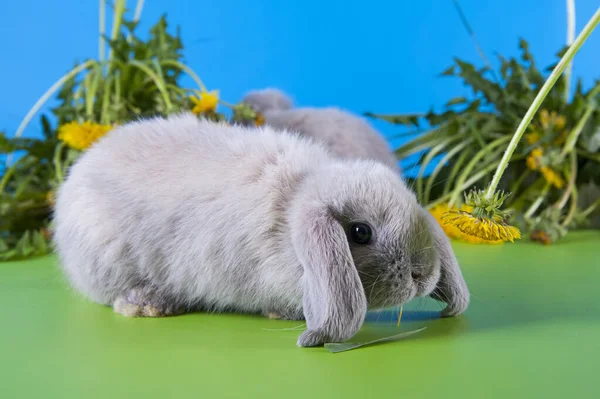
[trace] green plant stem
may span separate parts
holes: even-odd
[[[569,153],[570,159],[570,173],[569,178],[568,185],[566,189],[563,193],[561,197],[554,206],[558,209],[562,209],[566,204],[570,195],[573,190],[575,186],[577,173],[577,157],[574,151]]]
[[[21,122],[16,132],[14,137],[20,137],[27,126],[33,117],[45,103],[57,90],[61,88],[63,84],[75,76],[83,70],[97,63],[95,60],[89,60],[84,63],[74,68],[59,79],[43,94],[29,111]],[[6,162],[6,166],[9,167],[12,162],[12,154],[8,154]]]
[[[586,123],[591,116],[594,111],[594,107],[588,107],[585,111],[583,116],[569,134],[566,141],[560,156],[563,157],[572,151],[581,132]]]
[[[578,194],[576,185],[574,186],[571,192],[571,203],[569,211],[562,223],[561,226],[566,228],[571,222],[576,213],[577,205]]]
[[[600,154],[594,154],[584,150],[577,149],[576,152],[579,155],[583,157],[594,161],[600,163]]]
[[[136,6],[133,19],[133,24],[137,23],[140,19],[144,4],[144,0],[138,0]],[[128,34],[127,40],[130,44],[133,37],[131,32],[128,33]]]
[[[450,191],[451,188],[454,184],[454,180],[457,176],[459,171],[464,163],[471,154],[472,151],[468,149],[462,153],[457,160],[453,166],[448,177],[445,182],[443,191],[443,195],[447,195]]]
[[[227,102],[220,99],[219,98],[219,103],[221,103],[221,104],[226,106],[232,109],[236,108],[235,107],[235,105]]]
[[[100,62],[104,61],[105,53],[105,37],[104,39],[105,31],[105,9],[106,3],[105,5],[106,0],[99,0],[99,56],[98,58]]]
[[[550,184],[546,183],[540,194],[524,214],[525,219],[529,219],[532,216],[542,203],[546,196],[550,188]]]
[[[427,154],[421,163],[418,174],[416,180],[416,187],[417,197],[420,203],[425,203],[423,197],[423,175],[427,167],[434,157],[440,153],[447,146],[451,143],[457,139],[453,138],[450,138],[443,141],[432,148]]]
[[[503,137],[492,142],[478,152],[471,160],[464,169],[460,176],[457,179],[457,185],[461,185],[467,178],[471,172],[477,165],[480,160],[485,156],[490,153],[497,147],[503,144],[511,138],[508,137]],[[454,191],[454,195],[448,204],[451,206],[455,205],[459,198],[462,190],[456,189]],[[498,155],[498,152],[495,153]]]
[[[180,62],[175,60],[166,60],[161,62],[161,66],[172,66],[178,68],[183,71],[187,73],[196,83],[200,87],[201,91],[205,92],[207,91],[206,87],[202,81],[198,76],[191,68]]]
[[[86,118],[91,121],[94,119],[93,115],[94,101],[95,97],[100,81],[102,77],[102,67],[99,63],[86,77],[85,85],[86,87],[85,104],[86,114]]]
[[[62,151],[64,147],[64,143],[62,142],[58,142],[60,143],[56,146],[53,159],[53,163],[55,168],[55,175],[58,182],[61,183],[64,181],[64,175],[62,169],[62,165],[61,161],[62,155]]]
[[[105,124],[110,124],[110,120],[108,115],[108,111],[110,100],[110,92],[113,80],[113,76],[108,76],[104,84],[104,90],[102,102],[102,107],[101,112],[100,123]]]
[[[112,27],[111,37],[110,38],[112,43],[117,39],[121,26],[126,5],[126,0],[116,0],[114,6],[113,20]],[[108,60],[111,60],[113,56],[113,50],[112,45],[109,52]]]
[[[115,102],[114,107],[117,111],[117,116],[119,115],[118,112],[121,108],[121,99],[122,101],[121,94],[121,73],[118,69],[114,74],[115,84]]]
[[[565,142],[565,144],[561,153],[561,157],[565,156],[572,151],[576,144],[578,138],[586,124],[589,119],[595,110],[596,106],[595,100],[595,96],[600,92],[600,86],[597,86],[589,95],[590,99],[585,111],[582,117],[575,126],[569,134]]]
[[[596,208],[600,207],[600,199],[599,199],[579,214],[583,218],[584,218],[588,217],[591,213],[595,211]]]
[[[161,93],[168,113],[170,111],[174,108],[173,107],[171,102],[163,80],[161,80],[159,76],[149,67],[141,62],[136,60],[130,60],[129,64],[138,68],[147,74],[154,82]]]
[[[486,199],[491,199],[495,192],[513,154],[517,147],[522,136],[542,103],[566,67],[600,21],[600,8],[598,8],[592,17],[556,66],[536,96],[513,136],[506,150],[489,186],[484,195]]]
[[[423,202],[423,204],[427,204],[429,201],[430,193],[435,181],[437,176],[441,170],[451,158],[473,142],[473,139],[469,139],[457,145],[447,152],[445,156],[439,161],[432,172],[428,178],[425,188]]]
[[[491,72],[495,80],[499,82],[499,80],[489,60],[482,49],[473,30],[472,29],[458,1],[459,0],[452,0],[456,10],[463,25],[468,34],[471,38],[474,44],[479,55]]]
[[[567,10],[567,46],[571,46],[574,40],[576,27],[575,26],[576,19],[575,12],[575,0],[566,0]],[[569,62],[566,68],[565,73],[565,86],[564,99],[565,103],[568,103],[570,90],[571,74],[572,70],[573,62]]]
[[[0,180],[0,193],[2,193],[8,184],[9,181],[13,174],[14,174],[19,163],[23,158],[22,157],[19,161],[15,162],[16,163],[6,170],[2,178],[2,180]]]
[[[27,176],[25,178],[19,179],[19,183],[17,187],[16,188],[14,196],[15,199],[20,200],[23,193],[33,178],[40,169],[42,165],[38,164],[37,165],[32,167],[28,172],[29,172]]]
[[[497,161],[487,166],[482,169],[477,173],[473,175],[461,185],[456,188],[456,190],[463,191],[470,187],[478,181],[483,178],[495,168],[499,165],[500,161]],[[454,191],[449,193],[442,196],[436,200],[426,206],[427,209],[430,209],[436,205],[443,203],[448,200],[454,195]],[[526,156],[518,155],[513,158],[514,161],[522,160]]]

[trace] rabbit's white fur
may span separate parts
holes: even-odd
[[[392,153],[388,144],[382,135],[361,118],[346,111],[333,107],[316,108],[314,107],[294,108],[292,101],[286,94],[279,90],[270,88],[248,92],[242,100],[263,115],[266,123],[276,129],[284,129],[296,132],[320,142],[333,154],[344,159],[360,159],[373,160],[383,163],[399,173],[400,169],[396,156]]]
[[[310,346],[350,338],[361,326],[367,308],[401,304],[415,296],[433,294],[448,303],[447,315],[461,313],[468,305],[468,291],[446,237],[433,227],[397,173],[373,161],[344,161],[330,156],[325,149],[309,140],[269,128],[249,129],[202,121],[191,115],[180,115],[165,119],[150,119],[116,128],[81,156],[58,191],[55,212],[55,243],[64,268],[74,287],[95,302],[110,305],[122,314],[156,316],[200,309],[257,313],[276,313],[285,318],[307,318],[307,331],[299,338],[299,345]],[[371,249],[348,242],[346,226],[352,220],[368,221],[376,230],[376,240]]]

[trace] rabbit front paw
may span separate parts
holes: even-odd
[[[320,346],[327,342],[329,337],[326,333],[320,330],[307,330],[302,333],[298,339],[297,345],[301,347],[311,347]]]

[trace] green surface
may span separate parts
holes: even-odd
[[[265,330],[295,327],[300,323],[245,316],[198,314],[162,319],[127,319],[104,307],[87,302],[68,290],[53,257],[24,262],[0,264],[0,397],[5,398],[184,398],[257,398],[368,398],[372,397],[503,398],[600,397],[598,370],[600,363],[600,307],[598,296],[600,281],[600,232],[571,233],[565,240],[549,248],[529,243],[499,246],[454,245],[473,295],[472,304],[465,315],[451,319],[438,319],[439,305],[431,300],[416,301],[405,308],[401,332],[427,326],[426,331],[406,340],[332,354],[321,348],[305,349],[294,346],[300,331]],[[374,315],[355,340],[370,339],[398,333],[393,313]]]

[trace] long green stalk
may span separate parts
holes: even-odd
[[[118,34],[120,30],[126,6],[126,0],[116,0],[114,7],[113,19],[111,37],[110,37],[113,42],[117,39]],[[112,46],[110,47],[108,59],[111,60],[113,55],[113,51]]]
[[[430,193],[437,176],[441,170],[451,158],[455,156],[455,155],[473,142],[473,139],[471,138],[457,145],[447,152],[441,160],[437,164],[432,172],[428,178],[424,191],[423,204],[428,204],[429,200]]]
[[[140,20],[144,4],[144,0],[138,0],[136,6],[134,14],[133,22],[136,23]],[[132,39],[132,35],[130,31],[127,38],[128,42],[131,42]]]
[[[571,46],[574,40],[575,36],[576,27],[575,0],[566,0],[567,12],[567,46]],[[566,104],[569,98],[571,77],[573,62],[569,62],[566,68],[565,73],[565,87],[564,98]]]
[[[184,64],[176,60],[166,60],[161,62],[161,66],[172,66],[178,68],[183,71],[187,73],[196,83],[200,87],[201,91],[205,92],[207,91],[206,87],[202,81],[194,71],[190,68]]]
[[[110,122],[108,113],[110,100],[111,89],[113,80],[113,76],[108,76],[104,84],[104,90],[102,102],[101,111],[100,124],[109,124]]]
[[[451,170],[449,175],[444,184],[443,195],[449,194],[451,188],[454,187],[454,180],[458,175],[459,171],[462,167],[464,162],[471,156],[472,150],[468,149],[462,153],[458,158],[458,159],[453,166]]]
[[[441,152],[451,143],[457,139],[452,137],[445,140],[433,147],[427,154],[421,163],[418,174],[416,180],[416,187],[417,197],[420,202],[423,203],[423,175],[426,169],[435,156]]]
[[[537,111],[548,94],[569,63],[593,31],[600,21],[600,6],[581,32],[556,66],[551,74],[542,87],[519,125],[508,146],[488,188],[484,194],[486,199],[491,199],[495,192],[499,184],[501,178],[512,156],[518,145],[521,138]]]
[[[85,102],[86,118],[89,120],[93,120],[93,115],[94,101],[99,84],[102,77],[102,67],[99,63],[86,77],[85,88],[86,89]]]
[[[548,183],[547,182],[541,192],[536,199],[525,213],[524,215],[525,219],[527,219],[531,217],[539,207],[542,203],[546,196],[550,188],[550,184]]]
[[[565,206],[571,193],[575,187],[577,174],[577,156],[575,152],[569,152],[570,160],[570,166],[569,179],[568,184],[566,189],[559,200],[555,205],[556,208],[561,209]]]
[[[105,51],[105,37],[104,39],[105,31],[105,0],[99,0],[99,58],[98,56],[100,62],[104,61]]]
[[[0,181],[0,193],[2,193],[7,185],[10,179],[15,172],[18,165],[19,160],[11,167],[6,169],[5,173]]]
[[[600,205],[600,199],[599,199],[587,208],[581,212],[580,216],[583,218],[587,218],[591,213],[595,211],[595,209],[599,207]]]
[[[484,177],[500,164],[501,161],[496,161],[480,170],[479,172],[469,177],[470,178],[459,186],[456,187],[456,190],[463,191],[471,187],[477,182]],[[451,196],[453,196],[455,192],[451,192],[441,196],[441,197],[432,202],[426,206],[427,209],[431,209],[436,205],[443,203],[449,200]],[[515,161],[524,159],[526,156],[520,155],[514,157]]]
[[[74,68],[59,79],[43,94],[29,111],[21,122],[16,132],[14,137],[20,137],[27,126],[33,117],[52,95],[63,86],[63,84],[75,76],[83,70],[98,62],[94,60],[89,60],[84,63]],[[7,155],[6,166],[8,167],[12,162],[12,154]]]
[[[568,214],[567,215],[561,224],[561,226],[566,228],[571,222],[573,218],[575,215],[577,209],[578,195],[577,187],[575,186],[574,186],[571,192],[571,201]]]
[[[596,108],[596,102],[595,97],[600,91],[600,85],[593,90],[589,94],[589,102],[584,114],[573,129],[569,134],[565,142],[561,155],[563,157],[572,151],[576,144],[577,140],[585,125],[595,110]]]
[[[468,34],[471,38],[480,57],[484,62],[486,66],[491,72],[497,82],[499,80],[489,60],[485,54],[478,41],[476,36],[467,19],[458,1],[459,0],[452,0],[456,10],[463,25]]]
[[[64,180],[63,168],[61,160],[62,156],[63,149],[65,145],[62,141],[56,146],[53,158],[53,162],[55,170],[55,175],[59,183],[62,183]]]
[[[154,82],[161,93],[166,107],[167,111],[171,111],[173,107],[171,102],[163,80],[161,80],[159,76],[149,67],[141,62],[136,60],[129,60],[130,65],[134,66],[138,68],[147,74]]]
[[[496,148],[508,141],[510,137],[503,137],[493,141],[484,148],[474,155],[457,179],[457,186],[461,186],[463,182],[467,179],[471,172],[478,164],[481,159],[485,156],[491,153]],[[451,206],[455,205],[460,197],[462,190],[457,188],[454,192],[449,204]],[[497,156],[501,150],[501,149],[494,154]]]

